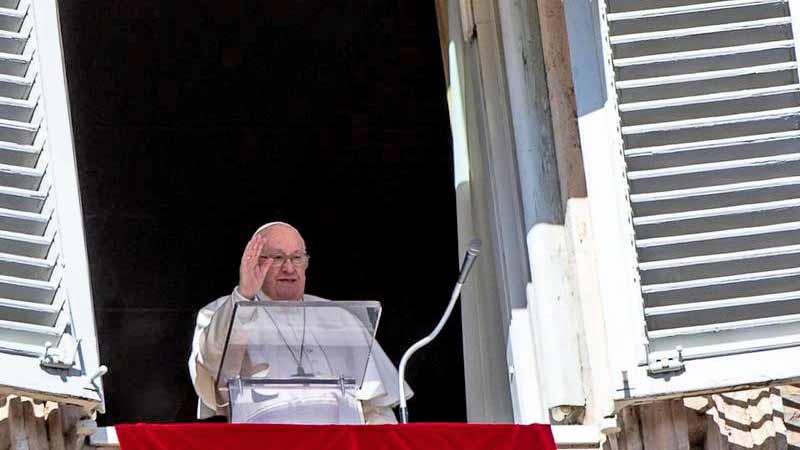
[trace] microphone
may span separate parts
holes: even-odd
[[[415,352],[432,341],[439,333],[447,321],[460,294],[461,289],[469,274],[476,259],[480,252],[481,242],[479,239],[473,239],[470,243],[461,268],[457,282],[452,292],[450,301],[442,317],[436,327],[429,335],[413,344],[405,353],[401,359],[398,370],[399,386],[399,406],[401,423],[408,423],[408,413],[405,395],[405,368],[408,361]]]
[[[458,280],[458,283],[463,285],[465,282],[479,253],[482,244],[480,240],[476,238],[471,241],[470,243],[462,265]]]

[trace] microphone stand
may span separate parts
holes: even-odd
[[[407,362],[415,352],[435,339],[449,318],[461,292],[462,287],[480,251],[481,241],[477,239],[471,241],[460,272],[459,277],[452,292],[449,303],[442,317],[437,325],[431,333],[411,346],[404,354],[401,359],[398,370],[399,386],[399,396],[400,404],[399,406],[401,423],[405,424],[408,423],[408,413],[405,392],[405,379],[404,375]]]

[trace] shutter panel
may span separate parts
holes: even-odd
[[[608,25],[631,207],[639,259],[639,270],[650,349],[655,352],[683,347],[684,359],[764,346],[764,340],[800,331],[800,231],[788,231],[783,242],[775,242],[771,228],[799,222],[800,216],[800,91],[790,6],[784,1],[662,2],[633,2],[629,0],[609,0]],[[738,346],[723,345],[748,328],[753,339],[742,336]]]
[[[96,404],[100,399],[100,389],[86,376],[96,369],[97,352],[94,326],[79,325],[75,318],[91,316],[91,299],[79,289],[81,298],[76,299],[70,286],[89,285],[84,257],[66,258],[62,241],[76,239],[83,245],[82,227],[77,229],[69,223],[76,214],[80,217],[79,198],[68,189],[75,177],[72,143],[55,137],[61,135],[65,126],[69,136],[69,123],[46,110],[52,107],[55,112],[66,98],[66,84],[51,81],[64,78],[58,27],[37,30],[37,10],[52,24],[55,13],[55,2],[47,0],[35,5],[27,0],[0,0],[0,368],[0,388],[82,404]],[[43,70],[60,71],[47,82]],[[44,98],[44,83],[50,83],[48,98]],[[54,48],[58,49],[58,61],[52,58]],[[83,278],[66,283],[69,277]]]
[[[626,373],[616,387],[619,400],[725,388],[800,376],[798,363],[770,366],[770,362],[800,357],[800,203],[800,84],[796,51],[800,2],[775,0],[607,0],[597,11],[601,71],[606,77],[604,113],[617,128],[606,131],[612,158],[620,158],[625,184],[619,188],[622,235],[630,237],[636,262],[633,277],[637,295],[605,301],[616,302],[606,313],[627,309],[631,323],[623,326],[643,328],[629,333],[636,356],[632,362],[617,358],[616,370]],[[579,113],[588,116],[585,87],[576,86]],[[589,119],[579,118],[583,142],[593,144],[589,128]],[[622,334],[610,332],[610,346],[617,347]],[[791,353],[754,354],[754,352],[788,349]],[[735,360],[740,370],[735,377],[723,370],[737,370],[729,362]],[[572,27],[570,40],[578,33],[589,34]],[[691,367],[690,360],[707,360]],[[586,171],[592,170],[589,156]]]

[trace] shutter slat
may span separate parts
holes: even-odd
[[[0,252],[35,257],[46,257],[49,252],[53,238],[52,233],[45,232],[43,235],[39,235],[13,232],[5,230],[0,230]]]
[[[27,167],[12,165],[0,164],[0,173],[7,173],[14,174],[22,176],[40,178],[44,175],[45,169],[43,166],[35,167]]]
[[[721,277],[741,275],[749,273],[760,273],[793,268],[797,265],[799,243],[782,247],[769,247],[730,252],[726,250],[717,250],[718,253],[704,254],[673,259],[659,260],[643,263],[640,269],[641,282],[646,286],[705,279],[717,279]],[[648,302],[649,307],[656,305]],[[755,314],[755,310],[748,313]]]
[[[737,321],[733,322],[723,322],[715,324],[651,331],[648,336],[653,339],[692,335],[696,335],[704,333],[718,333],[722,331],[739,330],[748,328],[765,327],[800,322],[800,314]]]
[[[0,81],[3,82],[12,84],[25,85],[29,86],[34,83],[35,75],[33,74],[28,74],[24,76],[17,76],[6,74],[0,74]]]
[[[27,46],[29,37],[27,32],[17,32],[0,30],[0,52],[9,53],[22,54]]]
[[[655,40],[669,39],[710,34],[754,29],[787,25],[791,24],[790,18],[786,17],[778,17],[759,20],[740,22],[685,28],[638,33],[625,34],[614,36],[610,39],[611,45],[625,44]]]
[[[34,115],[36,107],[36,100],[24,100],[5,98],[0,98],[0,119],[15,121],[30,121]]]
[[[27,40],[29,36],[29,32],[16,31],[16,32],[12,31],[0,30],[0,39],[8,39],[23,40]]]
[[[800,84],[787,85],[745,90],[733,91],[693,96],[646,101],[626,103],[618,105],[620,112],[630,112],[651,110],[719,102],[792,93],[800,92]]]
[[[700,288],[717,287],[725,285],[738,284],[782,278],[795,277],[800,275],[800,268],[796,268],[783,269],[771,271],[747,273],[717,277],[698,279],[676,282],[647,285],[642,285],[642,290],[643,294],[660,293]]]
[[[45,186],[41,186],[37,189],[27,189],[8,186],[0,186],[0,196],[17,197],[29,199],[34,199],[38,201],[43,201],[47,198],[48,188]],[[1,198],[0,200],[0,207],[8,208],[7,206],[3,206]]]
[[[24,99],[17,99],[5,97],[0,97],[0,105],[9,106],[13,106],[33,110],[36,105],[36,100]]]
[[[42,353],[40,345],[32,345],[21,342],[9,341],[4,341],[0,338],[0,352],[7,353],[15,355],[31,357],[40,357]]]
[[[28,233],[41,236],[45,234],[48,226],[51,223],[52,209],[46,209],[40,213],[0,208],[0,228],[7,231],[22,233]]]
[[[701,128],[735,124],[746,122],[754,122],[783,119],[795,116],[800,115],[800,107],[794,107],[775,110],[753,112],[733,114],[722,116],[700,118],[631,126],[625,126],[621,128],[623,135],[631,135],[660,132],[697,128]]]
[[[800,153],[791,153],[764,157],[743,159],[700,164],[695,164],[646,170],[632,171],[628,172],[628,176],[630,180],[639,180],[652,179],[690,174],[705,173],[754,167],[766,167],[800,161]]]
[[[0,29],[8,31],[12,31],[16,32],[21,30],[24,21],[28,13],[30,3],[27,1],[21,1],[16,8],[0,8]]]
[[[759,203],[728,207],[680,212],[638,217],[634,218],[634,225],[660,224],[681,221],[699,219],[706,219],[716,217],[756,213],[774,210],[780,210],[800,207],[800,199],[790,199],[770,202]]]
[[[49,186],[41,183],[39,188],[35,190],[3,186],[0,186],[0,208],[17,209],[29,212],[40,212],[49,193]]]
[[[791,71],[797,69],[797,62],[781,62],[778,63],[758,65],[746,67],[707,71],[684,74],[662,76],[625,80],[621,80],[616,83],[616,87],[621,90],[666,85],[723,79],[728,78],[741,77],[747,75],[763,74],[775,72]]]
[[[28,145],[33,144],[41,124],[34,118],[34,122],[26,122],[3,119],[0,119],[0,140],[8,141],[19,144]]]
[[[652,202],[660,202],[670,200],[687,199],[697,197],[705,197],[713,195],[728,194],[765,189],[769,189],[784,188],[794,186],[800,186],[800,177],[785,177],[781,178],[708,186],[693,188],[635,194],[630,194],[630,200],[634,205]]]
[[[640,262],[647,262],[690,257],[725,252],[732,252],[753,250],[781,246],[800,245],[800,234],[794,222],[774,222],[770,225],[765,225],[741,228],[724,228],[720,230],[689,234],[682,234],[674,233],[668,238],[687,236],[687,239],[675,239],[637,247],[640,257]],[[648,241],[650,239],[642,239],[636,242]],[[654,234],[659,237],[666,234]],[[658,240],[663,238],[654,238]]]
[[[0,142],[0,151],[4,151],[17,152],[37,155],[42,151],[41,144],[37,145],[31,144],[18,144],[10,142]]]
[[[44,281],[49,280],[53,272],[56,262],[55,257],[45,258],[39,258],[23,256],[11,254],[0,253],[0,273],[6,274],[11,276]]]
[[[720,314],[724,314],[724,309],[747,306],[754,306],[768,304],[773,304],[779,302],[787,302],[800,300],[800,291],[789,291],[772,294],[708,301],[677,304],[657,307],[653,307],[645,308],[645,316],[650,317],[668,316],[677,314],[696,313],[701,311],[714,310],[718,310]]]
[[[685,5],[670,7],[649,9],[608,14],[606,19],[610,22],[677,15],[711,11],[715,10],[753,6],[785,3],[785,0],[731,0],[724,1]]]
[[[33,144],[27,145],[23,145],[0,141],[0,164],[22,167],[35,167],[39,162],[43,143],[43,139],[37,139]]]
[[[30,257],[4,253],[0,253],[0,263],[11,263],[36,267],[53,269],[56,260],[53,259]]]
[[[712,232],[669,236],[657,238],[643,239],[636,240],[636,247],[643,249],[678,245],[683,244],[694,244],[706,241],[718,241],[724,239],[728,239],[752,236],[765,235],[784,232],[795,232],[800,231],[800,221],[764,226],[732,229]]]
[[[22,18],[26,15],[27,11],[27,6],[28,8],[27,2],[21,2],[17,8],[0,8],[0,16],[4,16]]]
[[[760,52],[777,49],[794,48],[794,40],[781,40],[771,42],[725,47],[711,48],[681,52],[665,53],[635,57],[614,59],[613,63],[615,67],[626,67],[668,62],[673,63],[679,61],[737,55]]]
[[[4,52],[0,52],[0,64],[29,64],[31,61],[31,55],[26,55],[11,53]]]
[[[54,326],[46,326],[13,321],[0,320],[0,341],[9,342],[18,342],[23,344],[44,346],[47,341],[57,345],[59,338],[64,334],[68,324],[67,314],[61,313]]]
[[[45,291],[55,292],[58,288],[61,281],[60,275],[55,274],[50,280],[35,280],[27,278],[16,277],[5,275],[0,275],[0,283],[26,288],[37,289]]]
[[[664,145],[633,148],[628,149],[624,151],[625,156],[629,158],[643,157],[668,154],[729,147],[754,144],[760,144],[778,141],[782,141],[800,138],[800,130],[787,131],[754,135],[738,136],[734,137],[690,142]]]
[[[692,257],[644,262],[639,264],[639,269],[644,272],[649,271],[698,265],[737,261],[774,256],[789,255],[795,255],[800,253],[800,245],[790,245],[792,246],[775,247],[737,252],[710,254]]]
[[[46,224],[50,219],[51,212],[49,211],[38,213],[2,208],[0,208],[0,217],[8,219],[27,221],[42,224]]]
[[[32,132],[38,131],[40,124],[39,122],[33,123],[25,121],[19,121],[4,119],[0,119],[0,127],[23,130],[27,131]]]
[[[57,295],[56,300],[51,304],[45,304],[26,302],[15,300],[0,298],[0,315],[14,321],[39,325],[50,326],[54,325],[65,303],[65,297],[62,295]]]
[[[26,75],[30,67],[32,55],[28,54],[0,53],[0,73],[21,77]]]
[[[11,76],[0,73],[0,96],[9,98],[24,99],[28,98],[33,89],[35,82],[35,77],[32,73],[32,69],[29,68],[28,74],[24,77]]]

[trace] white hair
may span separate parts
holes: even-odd
[[[300,238],[303,243],[304,252],[306,248],[306,244],[304,239],[297,228],[285,222],[279,221],[271,222],[265,224],[261,226],[253,233],[252,237],[254,237],[263,231],[273,226],[280,225],[285,226],[295,231]]]

